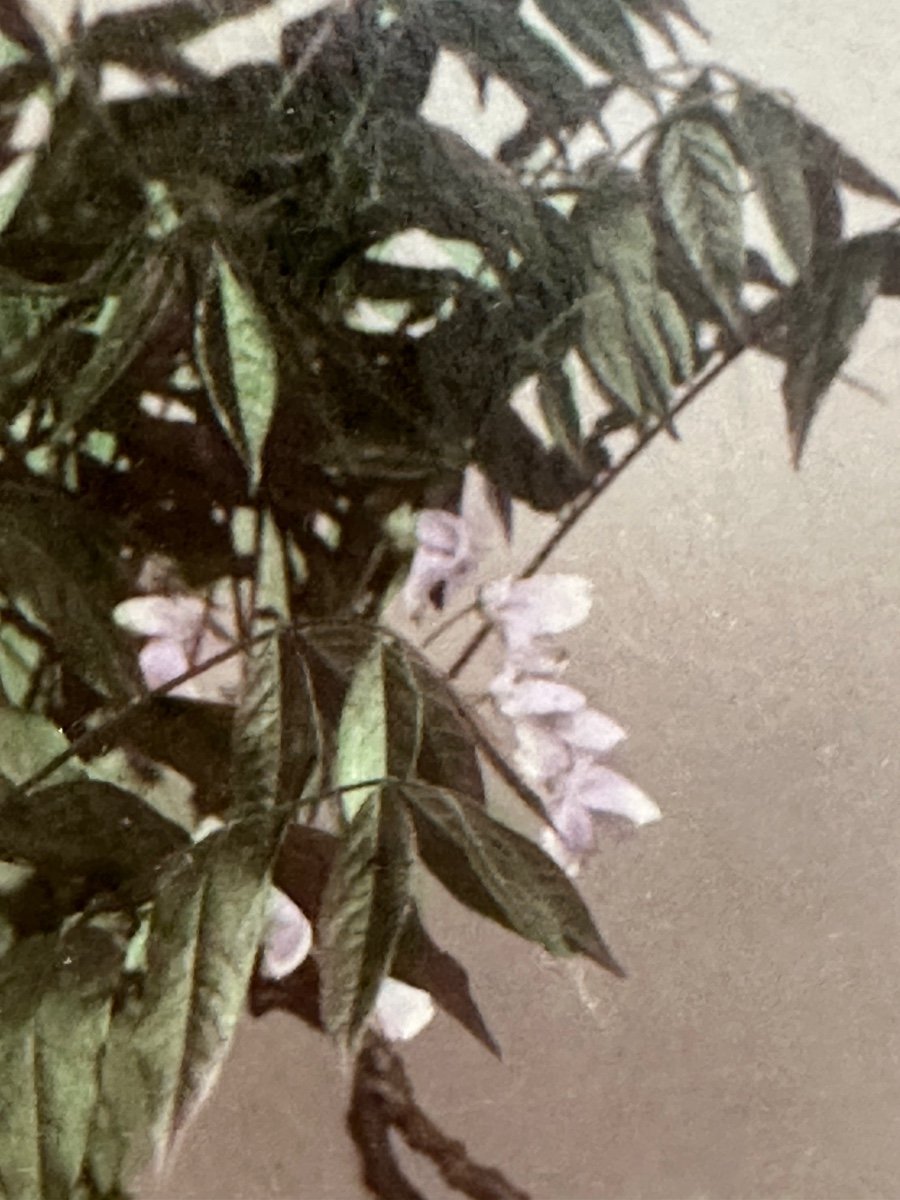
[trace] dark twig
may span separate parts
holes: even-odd
[[[383,1200],[425,1200],[403,1174],[390,1143],[390,1129],[395,1129],[412,1150],[430,1160],[450,1187],[476,1200],[529,1200],[528,1194],[511,1183],[496,1169],[481,1166],[471,1160],[463,1143],[447,1137],[417,1104],[402,1059],[386,1040],[370,1033],[357,1058],[351,1103],[347,1121],[349,1130],[362,1158],[364,1179],[369,1189]]]
[[[666,416],[645,434],[627,455],[586,490],[542,546],[519,573],[518,578],[526,578],[537,573],[588,510],[616,481],[631,464],[664,432],[671,432],[672,422],[748,347],[743,342],[724,351],[718,361],[693,384]],[[449,680],[457,677],[484,643],[490,632],[490,626],[483,625],[469,641],[447,672]]]

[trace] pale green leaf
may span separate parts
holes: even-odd
[[[731,328],[739,331],[742,321],[740,299],[744,262],[743,225],[740,178],[736,161],[726,139],[710,121],[690,116],[673,120],[662,137],[655,160],[658,191],[663,214],[688,262],[694,270],[706,293]]]
[[[356,1041],[375,1002],[379,986],[389,971],[410,910],[411,826],[403,805],[390,789],[378,789],[357,808],[340,845],[323,894],[317,929],[321,1014],[326,1030],[345,1046]]]
[[[161,1162],[178,1134],[212,1089],[243,1006],[265,919],[271,869],[281,828],[281,819],[270,813],[244,818],[202,840],[161,882],[150,919],[139,991],[115,1017],[102,1064],[100,1096],[89,1149],[90,1172],[103,1192],[121,1185],[123,1177],[153,1151]]]
[[[0,1190],[7,1200],[71,1200],[81,1171],[97,1094],[98,1062],[109,1029],[113,994],[120,977],[123,949],[118,939],[97,928],[78,926],[62,937],[51,935],[29,938],[15,945],[0,963]]]
[[[387,776],[389,757],[385,651],[381,640],[376,638],[355,671],[344,702],[339,725],[333,779],[335,788],[354,788],[344,793],[342,800],[345,815],[351,820],[377,791],[377,783],[366,789],[354,786],[372,780],[381,780]]]
[[[7,706],[0,706],[0,775],[6,784],[20,786],[40,772],[52,761],[69,750],[70,742],[63,732],[51,721],[38,714]],[[78,778],[83,775],[83,769],[78,759],[71,759],[57,770],[52,777],[55,781]],[[4,857],[1,845],[0,857]]]
[[[196,340],[198,364],[217,416],[247,466],[253,487],[257,487],[261,475],[263,450],[275,408],[278,386],[278,360],[267,319],[261,305],[220,249],[214,248],[210,284],[198,313]]]

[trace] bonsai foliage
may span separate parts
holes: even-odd
[[[623,733],[561,680],[560,641],[590,607],[582,581],[536,575],[561,535],[729,360],[753,346],[783,361],[787,426],[794,459],[876,296],[900,294],[900,242],[894,227],[847,237],[842,213],[848,191],[896,204],[894,192],[789,102],[718,66],[691,67],[678,45],[699,31],[680,0],[352,0],[315,4],[284,28],[273,60],[214,72],[197,66],[196,40],[264,6],[251,0],[176,0],[121,14],[86,9],[62,30],[26,0],[0,6],[0,900],[0,1192],[13,1199],[122,1196],[148,1159],[162,1160],[212,1085],[241,1012],[285,1008],[326,1032],[358,1063],[350,1129],[363,1154],[366,1183],[385,1197],[416,1196],[391,1155],[392,1126],[470,1196],[521,1196],[499,1173],[477,1166],[418,1111],[391,1043],[422,1027],[435,1004],[496,1052],[463,967],[431,940],[417,880],[429,872],[461,903],[554,954],[582,954],[621,974],[570,877],[589,850],[597,808],[649,821],[659,810],[602,761]],[[449,670],[434,665],[420,632],[474,580],[479,538],[461,499],[474,478],[484,504],[508,528],[516,502],[560,516],[559,533],[516,580],[494,581],[479,594],[481,631]],[[429,89],[455,55],[485,94],[502,82],[519,99],[522,123],[488,155],[430,116]],[[453,682],[491,628],[504,643],[504,667],[492,688],[495,713],[518,738],[513,757],[500,754],[472,700]],[[485,782],[493,770],[515,789],[539,842],[498,819]],[[624,97],[644,110],[643,133],[623,141],[615,118]],[[748,206],[764,211],[771,235],[765,247],[748,244]],[[397,595],[419,625],[395,621]]]

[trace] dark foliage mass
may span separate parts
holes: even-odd
[[[413,513],[457,505],[465,468],[478,465],[500,512],[517,500],[546,513],[576,510],[618,470],[614,437],[629,428],[640,444],[666,428],[717,367],[751,345],[782,359],[788,432],[794,459],[876,296],[900,294],[900,242],[894,227],[848,238],[842,216],[849,191],[894,204],[895,192],[790,104],[721,68],[691,68],[678,41],[699,31],[681,0],[541,0],[545,20],[596,68],[589,84],[564,44],[506,0],[349,0],[323,5],[283,28],[278,61],[205,74],[184,50],[189,40],[263,6],[253,0],[181,0],[73,24],[58,38],[19,0],[0,4],[0,956],[0,1192],[14,1200],[119,1197],[151,1154],[163,1155],[210,1087],[242,1010],[289,1009],[359,1056],[351,1130],[366,1159],[366,1183],[386,1196],[413,1195],[387,1143],[392,1126],[470,1196],[519,1196],[497,1173],[477,1166],[419,1111],[395,1054],[369,1030],[377,990],[388,975],[423,989],[470,1033],[497,1052],[462,966],[433,942],[420,911],[415,875],[427,870],[466,906],[556,954],[579,953],[621,973],[569,878],[529,840],[498,820],[484,798],[481,727],[443,676],[382,621],[409,564]],[[489,157],[421,112],[436,66],[455,53],[481,87],[501,79],[522,102],[524,121]],[[154,684],[143,652],[172,653],[172,634],[146,627],[142,644],[113,611],[137,595],[208,604],[183,642],[184,671]],[[256,972],[272,878],[315,925],[315,954],[283,981]],[[625,94],[646,107],[644,135],[621,146],[610,113]],[[747,246],[744,209],[751,195],[763,204],[773,235],[767,251]],[[204,694],[195,651],[211,637],[225,680]],[[535,387],[543,430],[523,418],[511,398],[526,381]],[[505,767],[525,803],[540,810],[540,800]],[[669,50],[665,67],[647,57],[651,39]],[[585,159],[572,146],[588,130],[596,149]],[[111,67],[134,86],[110,93]]]

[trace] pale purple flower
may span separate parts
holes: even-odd
[[[390,1041],[408,1041],[415,1037],[428,1025],[435,1015],[435,1003],[428,992],[389,977],[381,983],[374,1008],[373,1017],[374,1023],[384,1037]]]
[[[499,712],[513,723],[516,740],[514,760],[522,775],[543,797],[551,825],[540,838],[544,847],[569,874],[576,874],[582,858],[594,848],[594,814],[602,812],[622,817],[640,825],[660,818],[658,806],[636,786],[601,762],[627,735],[615,721],[589,706],[585,694],[558,679],[564,664],[549,639],[582,623],[591,608],[590,582],[576,576],[557,575],[519,580],[503,579],[482,589],[482,608],[501,630],[507,651],[505,664],[489,689]]]
[[[264,978],[277,981],[291,974],[305,961],[312,947],[313,933],[311,924],[300,908],[280,889],[273,887],[270,893],[259,971]]]
[[[584,622],[589,614],[592,601],[592,586],[589,580],[575,575],[535,575],[525,579],[502,578],[487,585],[481,591],[482,608],[489,619],[499,628],[508,651],[520,667],[527,667],[529,654],[535,656],[542,674],[547,660],[547,651],[541,640],[569,631]]]
[[[129,632],[147,639],[139,654],[139,664],[145,685],[151,690],[163,687],[186,672],[232,649],[238,637],[239,621],[236,601],[229,581],[223,581],[226,587],[217,587],[209,601],[194,595],[146,595],[134,597],[119,604],[112,614],[117,623]],[[185,699],[227,704],[236,703],[243,681],[243,654],[235,654],[173,689],[167,694]]]
[[[403,590],[404,603],[410,619],[417,620],[430,608],[436,607],[435,598],[439,592],[444,603],[474,570],[475,562],[469,533],[464,517],[439,509],[426,509],[418,514],[416,526],[417,546]]]

